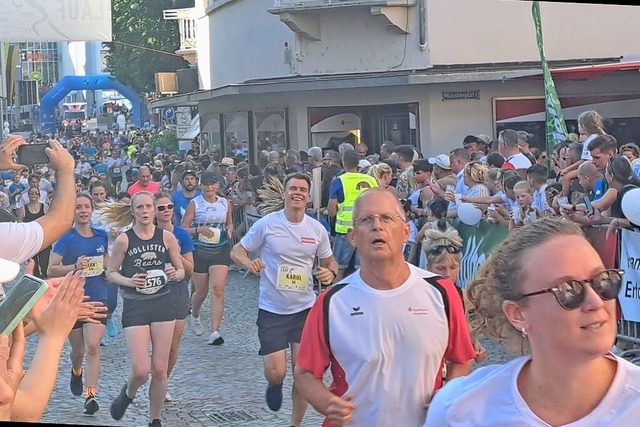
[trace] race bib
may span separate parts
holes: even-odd
[[[291,291],[303,293],[308,293],[309,289],[308,283],[309,271],[302,267],[281,265],[278,266],[277,283],[277,289],[283,291]]]
[[[156,293],[162,288],[166,285],[168,280],[166,275],[163,270],[151,270],[147,272],[147,276],[145,286],[136,288],[136,292],[147,295],[151,295]]]
[[[113,168],[113,169],[112,173],[115,174],[120,174],[121,172],[121,168]]]
[[[82,270],[81,275],[83,277],[95,277],[101,275],[104,271],[104,256],[103,255],[99,256],[86,257],[89,263],[87,267]]]
[[[211,237],[206,236],[201,233],[198,234],[198,240],[204,243],[213,244],[217,244],[220,242],[221,236],[221,230],[217,228],[209,227],[208,229],[214,233]]]

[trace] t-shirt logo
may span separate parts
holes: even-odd
[[[360,181],[356,186],[356,190],[363,190],[371,188],[368,182],[364,181]]]
[[[142,254],[141,254],[140,258],[143,260],[147,261],[156,259],[157,258],[157,254],[154,252],[146,252]]]
[[[305,244],[315,244],[315,238],[309,237],[301,237],[301,242]]]

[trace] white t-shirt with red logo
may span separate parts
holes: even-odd
[[[284,315],[298,313],[311,307],[315,300],[312,272],[315,256],[322,260],[333,255],[326,229],[316,220],[306,215],[300,223],[289,222],[283,211],[278,211],[259,219],[241,240],[240,244],[249,252],[260,251],[260,258],[267,267],[260,271],[259,308],[272,313]]]
[[[364,283],[358,271],[338,284],[322,293],[311,310],[304,326],[297,365],[321,380],[330,366],[334,383],[328,389],[337,396],[350,395],[356,406],[349,427],[422,427],[426,416],[425,405],[441,385],[443,360],[463,364],[475,356],[469,333],[461,299],[453,283],[447,279],[437,278],[434,274],[410,265],[410,276],[402,285],[392,290],[376,290]],[[446,293],[448,302],[448,319],[441,291],[425,279],[433,281]],[[323,426],[331,425],[325,420]]]

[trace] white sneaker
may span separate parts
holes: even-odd
[[[164,402],[172,402],[173,400],[170,394],[169,393],[168,389],[165,396]]]
[[[200,318],[193,317],[192,320],[192,324],[194,327],[194,332],[196,336],[201,336],[203,333],[203,327],[201,323]]]
[[[224,340],[221,335],[218,331],[215,331],[210,335],[208,343],[210,345],[220,345],[224,343]]]

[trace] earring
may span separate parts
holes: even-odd
[[[522,327],[521,330],[522,337],[525,338],[527,337],[527,333],[525,327]]]

